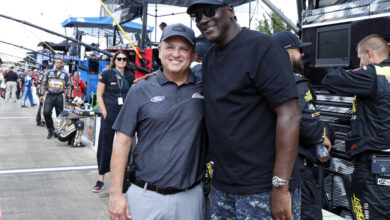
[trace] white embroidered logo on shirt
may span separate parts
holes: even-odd
[[[192,98],[204,99],[204,96],[203,96],[198,93],[194,93],[192,96]]]
[[[149,101],[154,102],[160,102],[164,100],[165,100],[165,96],[156,96],[150,99],[152,100]]]

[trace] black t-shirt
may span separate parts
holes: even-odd
[[[16,82],[18,78],[18,76],[15,72],[11,71],[10,71],[6,73],[5,78],[7,82],[14,81]]]
[[[129,85],[122,81],[122,79],[117,77],[115,73],[112,69],[109,69],[102,72],[99,77],[99,82],[101,82],[106,85],[105,90],[103,96],[103,100],[105,105],[112,105],[117,106],[118,104],[118,98],[122,96],[124,102],[128,92],[135,78],[134,73],[130,71],[126,71],[124,72],[124,76],[127,80],[129,84]]]
[[[213,181],[215,187],[225,192],[241,194],[258,193],[270,191],[272,186],[272,177],[275,155],[276,115],[272,109],[291,99],[297,98],[297,92],[287,52],[273,38],[259,32],[243,29],[235,38],[222,48],[218,48],[214,45],[210,48],[203,63],[203,89],[205,101],[205,109],[206,125],[210,140],[211,159],[215,162]],[[299,171],[295,165],[289,189],[293,189],[300,185]]]

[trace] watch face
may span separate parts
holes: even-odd
[[[273,186],[275,187],[279,187],[279,179],[277,177],[273,177],[272,182]]]
[[[282,179],[276,176],[275,175],[272,179],[272,183],[273,187],[278,187],[282,185],[288,185],[289,181],[287,180]]]

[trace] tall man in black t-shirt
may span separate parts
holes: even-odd
[[[273,219],[299,219],[300,213],[299,169],[295,164],[298,145],[299,125],[301,114],[297,100],[297,92],[288,56],[285,50],[271,37],[259,32],[239,28],[234,20],[234,10],[229,0],[195,0],[187,11],[195,20],[198,27],[208,40],[215,44],[208,50],[203,63],[203,89],[205,104],[205,112],[206,126],[209,137],[211,158],[215,163],[211,195],[212,219]]]

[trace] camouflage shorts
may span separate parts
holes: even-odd
[[[271,213],[270,206],[270,192],[255,194],[244,195],[225,193],[214,188],[213,188],[210,195],[211,205],[211,220],[256,220],[254,219],[262,220],[273,220]],[[292,212],[294,220],[300,220],[301,202],[301,191],[299,188],[291,192],[290,191],[292,203]]]

